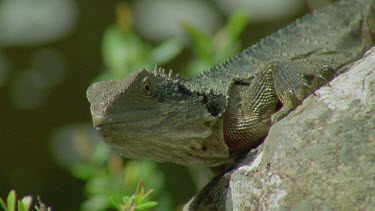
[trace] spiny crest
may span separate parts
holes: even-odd
[[[154,71],[154,75],[160,77],[166,77],[168,79],[173,79],[173,72],[171,69],[166,75],[166,72],[164,68],[160,67],[158,67],[155,63]]]
[[[177,73],[174,78],[175,80],[179,81],[180,79],[185,80],[186,80],[186,78],[182,76],[178,73]]]
[[[155,76],[159,77],[163,77],[169,80],[176,80],[185,79],[178,73],[176,74],[174,78],[173,77],[173,70],[170,70],[167,74],[164,68],[160,67],[159,67],[156,65],[155,64],[154,70],[154,72],[153,70]],[[152,72],[149,70],[148,70],[148,71]]]

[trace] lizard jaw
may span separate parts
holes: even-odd
[[[145,129],[150,129],[156,125],[157,125],[165,119],[165,117],[161,116],[153,118],[151,118],[136,120],[122,121],[118,119],[112,118],[105,116],[93,116],[93,124],[95,128],[99,133],[105,137],[108,136],[115,134],[120,132],[123,135],[128,135],[133,136],[131,135],[136,134],[139,132],[139,128],[141,127]]]

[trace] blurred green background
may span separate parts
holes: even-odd
[[[295,0],[145,0],[123,1],[55,0],[1,0],[0,8],[0,196],[4,198],[14,188],[20,197],[29,194],[40,195],[43,202],[55,210],[98,210],[115,209],[111,201],[116,201],[121,196],[134,194],[139,178],[144,179],[146,189],[154,188],[149,199],[160,203],[154,210],[179,210],[213,175],[203,167],[187,167],[166,163],[157,163],[147,160],[130,161],[121,157],[103,143],[92,128],[89,106],[85,96],[87,87],[94,81],[108,79],[117,79],[134,70],[144,67],[153,68],[156,63],[169,70],[188,76],[193,76],[208,68],[221,62],[235,53],[273,32],[312,9],[328,4],[328,0],[317,1]]]

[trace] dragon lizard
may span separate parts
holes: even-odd
[[[269,36],[223,63],[214,67],[200,75],[190,79],[175,77],[158,68],[153,71],[146,69],[133,72],[121,80],[96,82],[88,88],[87,97],[91,104],[91,111],[94,127],[107,143],[115,145],[126,158],[151,158],[158,161],[166,161],[182,164],[194,164],[217,165],[229,162],[239,154],[257,146],[267,134],[272,124],[283,118],[300,104],[308,96],[320,87],[328,83],[338,72],[343,67],[360,58],[375,42],[375,0],[349,0],[336,3],[307,15],[288,26]]]

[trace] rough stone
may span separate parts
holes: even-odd
[[[347,72],[342,74],[330,82],[330,86],[323,87],[315,92],[316,96],[312,95],[305,100],[303,104],[285,118],[272,126],[267,137],[261,146],[249,152],[246,158],[234,169],[216,177],[205,187],[185,206],[183,210],[375,210],[375,47],[367,52],[363,58],[352,65]]]

